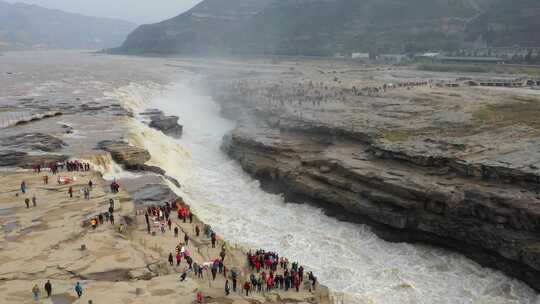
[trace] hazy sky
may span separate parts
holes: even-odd
[[[40,5],[44,7],[51,8],[93,16],[118,18],[134,22],[139,24],[157,22],[175,16],[184,11],[190,8],[202,0],[7,0],[7,2],[21,2]]]

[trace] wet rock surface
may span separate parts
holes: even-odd
[[[177,138],[181,137],[183,130],[183,126],[178,123],[179,117],[175,116],[169,116],[165,115],[162,111],[155,109],[150,109],[140,114],[149,117],[150,120],[149,125],[151,127],[161,131],[166,134]]]
[[[131,195],[136,205],[145,207],[163,202],[174,202],[178,197],[164,181],[164,177],[152,175],[145,175],[137,178],[132,178],[123,182],[127,190]]]
[[[114,161],[122,165],[129,170],[144,170],[148,167],[144,164],[151,159],[149,152],[145,150],[131,145],[125,142],[119,141],[103,141],[98,143],[98,148],[106,151],[110,153]]]

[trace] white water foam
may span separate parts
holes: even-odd
[[[540,303],[537,293],[517,280],[512,279],[495,270],[484,268],[461,255],[432,247],[382,241],[367,226],[342,222],[325,215],[317,208],[308,205],[286,204],[281,196],[267,193],[261,190],[258,183],[242,171],[237,163],[227,158],[219,149],[223,135],[234,127],[234,123],[219,117],[219,107],[207,96],[197,94],[185,85],[179,83],[154,100],[146,107],[158,108],[169,114],[178,115],[184,127],[184,134],[181,140],[174,140],[135,121],[130,139],[145,146],[152,155],[152,163],[162,167],[182,184],[181,194],[192,206],[197,214],[228,240],[252,248],[262,248],[276,250],[293,260],[299,261],[317,274],[321,282],[332,289],[336,303],[449,303]],[[141,92],[128,92],[140,97]],[[137,90],[144,89],[138,85]]]

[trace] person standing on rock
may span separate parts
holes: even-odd
[[[225,293],[227,297],[230,293],[229,281],[227,280],[226,279],[224,290],[225,288]]]
[[[223,246],[221,251],[220,254],[221,260],[224,261],[226,255],[226,251],[224,246]]]
[[[251,283],[250,285],[249,281],[245,281],[244,285],[244,289],[246,293],[246,296],[249,296],[249,292],[251,288]]]
[[[192,267],[193,262],[193,258],[192,260],[191,256],[186,256],[186,261],[189,267],[189,270],[193,270],[193,265]]]
[[[203,273],[204,267],[201,265],[199,265],[198,268],[198,277],[201,279],[203,279]]]
[[[238,277],[236,270],[232,269],[234,270],[231,270],[231,276],[233,288],[233,292],[236,292],[237,282],[237,275]]]
[[[210,236],[211,238],[212,249],[213,248],[215,248],[216,242],[217,237],[216,236],[215,232],[212,232]]]
[[[185,246],[188,246],[189,238],[188,234],[186,233],[184,237],[184,242]]]
[[[311,271],[308,273],[308,277],[311,282],[312,282],[311,284],[311,288],[314,292],[316,289],[317,277],[315,277]]]
[[[40,290],[37,284],[35,284],[32,289],[32,291],[33,297],[35,301],[39,301],[40,295]]]
[[[76,295],[77,293],[78,298],[82,298],[81,297],[83,293],[83,289],[81,285],[80,286],[80,282],[77,282],[74,289],[75,289]]]
[[[200,229],[198,225],[197,224],[195,228],[196,236],[199,237],[200,233]]]
[[[46,176],[43,176],[43,180],[44,184],[48,184],[48,175],[44,175]]]
[[[112,213],[111,212],[109,219],[112,225],[114,225],[114,217]]]
[[[214,280],[215,281],[218,270],[218,266],[217,263],[215,263],[212,265],[211,272],[212,276],[212,280]]]
[[[175,227],[174,230],[174,234],[175,238],[178,237],[179,231],[178,227]]]
[[[25,199],[26,208],[28,209],[30,204],[30,199],[28,198]]]
[[[69,193],[70,198],[73,198],[73,188],[71,185],[68,190],[68,195]]]
[[[22,181],[20,187],[21,193],[24,194],[26,193],[27,187],[26,182],[24,181]]]
[[[172,253],[170,253],[168,259],[168,263],[169,261],[170,266],[174,266],[174,262]]]
[[[149,216],[147,212],[145,212],[145,219],[147,227],[147,231],[150,235],[150,227]]]
[[[176,257],[177,266],[179,266],[181,262],[181,256],[179,252],[178,254],[177,252]]]
[[[37,199],[36,199],[35,195],[33,195],[32,200],[33,207],[36,207],[37,203]]]
[[[50,280],[49,280],[45,283],[44,288],[47,293],[47,297],[49,298],[51,296],[52,292],[52,283],[51,285]]]
[[[165,233],[165,224],[163,223],[160,224],[160,229],[161,233]]]
[[[168,219],[167,222],[168,228],[170,232],[172,228],[172,223],[170,219]]]
[[[299,287],[301,282],[300,279],[297,274],[296,274],[293,279],[293,283],[297,293],[298,291],[299,293]]]

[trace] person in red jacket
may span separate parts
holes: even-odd
[[[299,292],[300,280],[298,275],[295,275],[293,281],[293,283],[297,292]]]
[[[259,273],[261,268],[261,265],[259,261],[256,261],[255,263],[255,267],[258,274]]]
[[[269,276],[267,279],[266,284],[267,282],[267,291],[270,292],[272,290],[274,281],[272,276]]]
[[[203,303],[203,296],[202,292],[198,292],[196,296],[197,302],[198,303]]]
[[[249,292],[251,288],[251,283],[250,285],[249,281],[246,281],[244,284],[244,289],[246,293],[246,296],[249,296]]]

